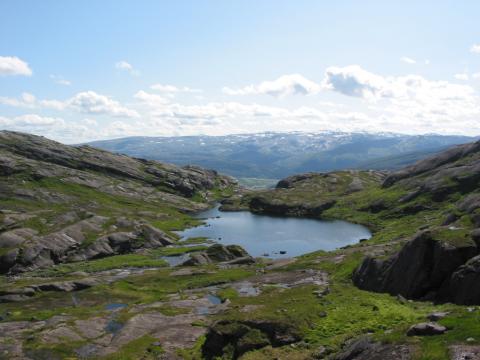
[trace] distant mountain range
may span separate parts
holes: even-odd
[[[213,169],[240,178],[254,178],[277,179],[294,174],[313,171],[321,172],[344,169],[397,169],[455,144],[470,142],[477,138],[464,136],[420,135],[407,135],[388,133],[357,133],[335,132],[309,133],[300,132],[288,133],[269,133],[216,136],[148,137],[131,137],[91,142],[89,145],[103,149],[136,157],[163,161],[179,165],[194,164]]]

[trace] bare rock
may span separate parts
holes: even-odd
[[[433,312],[427,316],[427,319],[434,322],[444,318],[445,317],[450,313],[448,312]]]
[[[356,286],[362,289],[379,292],[385,292],[395,295],[399,294],[409,299],[422,299],[427,298],[448,301],[455,298],[454,293],[445,291],[445,284],[455,271],[463,264],[477,254],[477,247],[473,244],[468,243],[462,246],[454,246],[444,242],[436,240],[431,232],[426,231],[418,234],[411,241],[404,245],[400,252],[385,260],[367,257],[353,275],[353,281]],[[480,301],[480,297],[476,300]]]
[[[352,341],[346,345],[342,351],[328,358],[332,360],[409,360],[413,358],[413,353],[408,345],[403,345],[383,344],[378,342],[374,342],[371,338],[363,337],[362,338]]]
[[[428,322],[430,323],[421,323],[411,326],[407,332],[407,336],[427,336],[440,335],[446,332],[447,328],[446,327],[439,324],[432,322]]]

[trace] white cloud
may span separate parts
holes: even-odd
[[[325,88],[350,96],[359,97],[369,100],[389,99],[392,100],[411,100],[424,101],[437,99],[442,101],[449,100],[458,100],[470,98],[474,93],[474,89],[469,86],[450,83],[446,81],[430,81],[418,75],[410,75],[395,77],[385,77],[368,72],[357,65],[352,65],[343,68],[337,67],[331,67],[326,70],[324,82],[323,83]]]
[[[19,98],[3,97],[2,95],[0,98],[0,104],[5,105],[16,107],[33,108],[36,106],[36,100],[35,96],[29,93],[24,92]]]
[[[51,74],[50,77],[54,82],[60,85],[69,86],[71,85],[71,81],[64,79],[62,76]]]
[[[134,98],[150,106],[151,107],[155,107],[163,105],[168,103],[169,99],[166,98],[157,94],[148,93],[142,90],[141,90],[134,94]]]
[[[471,46],[470,51],[470,52],[475,53],[476,53],[480,54],[480,44],[475,44]]]
[[[164,93],[170,93],[170,94],[183,92],[184,93],[200,93],[203,91],[199,89],[195,89],[187,87],[178,87],[173,85],[155,84],[154,84],[149,87],[153,90]]]
[[[413,59],[405,56],[402,56],[400,60],[405,63],[410,64],[416,64],[416,60]]]
[[[123,106],[118,102],[104,95],[98,94],[93,91],[86,91],[77,94],[67,101],[68,105],[82,112],[92,114],[102,114],[121,117],[137,117],[140,115],[135,110],[131,110]]]
[[[46,108],[58,110],[62,110],[66,108],[66,103],[58,100],[39,100],[32,94],[25,92],[18,98],[4,97],[0,97],[0,104],[5,105],[16,107],[29,108],[31,109],[36,108]]]
[[[138,112],[124,106],[107,96],[99,94],[93,91],[86,91],[78,93],[72,97],[64,101],[52,99],[47,99],[39,100],[32,94],[25,92],[18,98],[4,97],[0,97],[0,104],[9,106],[33,109],[51,109],[59,111],[70,109],[89,114],[99,114],[108,115],[116,117],[125,117],[130,118],[139,116]]]
[[[476,72],[478,73],[473,73],[472,76],[472,78],[476,79],[480,79],[480,72]]]
[[[124,60],[122,60],[115,63],[115,68],[120,70],[129,72],[132,75],[136,75],[136,76],[140,74],[140,72],[134,68],[131,64]]]
[[[37,114],[27,114],[19,116],[12,118],[0,117],[0,124],[3,126],[9,126],[10,128],[15,127],[19,128],[28,127],[48,127],[62,125],[64,124],[64,120],[60,118],[44,117]]]
[[[0,76],[20,75],[27,76],[32,76],[32,71],[27,63],[17,57],[4,56],[0,56]]]
[[[394,131],[411,133],[434,132],[446,134],[472,134],[480,132],[480,125],[478,121],[480,114],[480,97],[471,86],[451,83],[447,81],[432,81],[418,75],[410,75],[395,77],[385,77],[368,72],[356,65],[342,68],[337,67],[327,69],[324,82],[325,88],[350,96],[362,98],[376,105],[367,107],[372,113],[370,120],[365,122],[364,129],[381,129],[381,131]]]
[[[125,61],[120,61],[116,63],[115,66],[117,69],[126,70],[133,70],[133,66],[127,62]]]
[[[344,67],[330,67],[326,69],[323,83],[323,87],[327,89],[339,92],[345,95],[370,99],[374,99],[382,97],[388,97],[392,95],[386,80],[382,77],[369,72],[356,65],[351,65]]]
[[[454,78],[458,80],[466,81],[469,80],[469,75],[466,73],[458,73],[454,75]]]
[[[309,95],[318,93],[321,90],[321,86],[312,81],[307,79],[299,74],[291,74],[289,75],[284,75],[273,81],[264,81],[257,85],[251,85],[238,89],[233,89],[225,86],[222,90],[226,95],[247,95],[266,94],[277,97],[283,97],[287,95],[297,94],[304,95]]]

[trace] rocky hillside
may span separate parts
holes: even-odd
[[[99,258],[122,253],[129,253],[141,248],[154,248],[171,244],[176,238],[168,231],[182,225],[183,213],[205,208],[208,201],[223,191],[232,191],[235,181],[213,171],[191,166],[181,167],[118,155],[87,146],[71,147],[38,136],[2,131],[0,135],[0,202],[1,206],[0,261],[0,273],[16,273],[46,267],[54,264]]]
[[[443,216],[440,223],[432,222],[424,224],[419,231],[398,253],[387,259],[367,258],[354,274],[354,283],[362,289],[399,294],[408,298],[419,299],[430,299],[443,302],[453,302],[459,304],[480,304],[480,292],[476,290],[480,275],[480,141],[452,148],[438,155],[419,162],[412,166],[391,174],[384,180],[382,187],[386,189],[401,189],[408,192],[397,200],[400,206],[409,206],[412,211],[419,214],[438,208]],[[379,200],[378,205],[386,212],[391,211],[388,204]]]

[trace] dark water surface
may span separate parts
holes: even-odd
[[[362,239],[367,239],[371,237],[370,231],[365,226],[338,220],[333,221],[270,216],[253,214],[247,211],[235,212],[219,212],[218,207],[196,214],[197,218],[205,219],[205,224],[179,232],[181,238],[202,237],[210,238],[224,245],[237,244],[243,247],[253,256],[266,256],[273,258],[292,257],[319,250],[332,250],[346,245],[355,243]],[[280,254],[281,250],[286,254]]]

